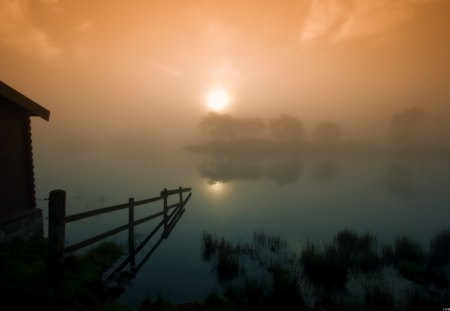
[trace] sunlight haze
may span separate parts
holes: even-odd
[[[320,248],[332,253],[335,249],[324,242],[336,243],[339,233],[355,242],[358,233],[364,243],[385,254],[379,258],[354,255],[355,261],[366,259],[369,265],[385,260],[390,270],[367,281],[375,281],[386,275],[405,276],[399,284],[413,284],[431,297],[443,289],[448,302],[450,273],[444,282],[441,274],[423,276],[429,264],[398,258],[398,268],[388,258],[400,236],[408,236],[428,250],[433,236],[442,239],[449,266],[450,172],[450,0],[92,0],[0,0],[0,76],[4,116],[2,123],[6,138],[2,151],[5,192],[10,192],[11,175],[23,189],[34,187],[26,200],[17,193],[7,193],[5,201],[20,200],[43,210],[44,235],[69,224],[57,244],[73,244],[121,225],[114,241],[133,257],[133,242],[140,243],[151,231],[158,240],[141,272],[124,275],[120,285],[135,277],[119,299],[134,308],[142,299],[161,297],[180,303],[201,301],[214,291],[222,302],[221,287],[213,270],[221,265],[214,261],[207,263],[200,257],[201,242],[217,240],[215,246],[233,250],[225,241],[234,242],[245,257],[230,270],[246,273],[245,280],[253,280],[253,270],[262,268],[265,278],[244,284],[243,288],[262,293],[272,292],[260,286],[272,280],[288,286],[305,285],[304,267],[278,268],[277,258],[269,257],[270,266],[244,266],[261,257],[247,247],[253,239],[291,247],[282,259],[300,264],[303,249],[321,260]],[[52,205],[60,208],[67,205],[67,215],[82,213],[96,216],[82,221],[58,212],[61,219],[52,231],[48,229],[49,193],[57,188],[67,191],[67,202]],[[36,112],[20,102],[10,107],[11,88],[50,111],[50,118],[31,116],[31,139],[27,113]],[[342,297],[330,293],[319,305],[307,300],[312,288],[307,287],[305,297],[310,309],[278,307],[274,310],[325,310],[328,302]],[[344,289],[358,288],[362,292],[370,287],[357,275]],[[96,213],[94,209],[115,206],[111,218]],[[133,203],[145,201],[155,218]],[[8,162],[19,162],[25,181]],[[392,294],[392,301],[406,297],[413,291]],[[135,212],[150,222],[133,223]],[[9,119],[13,113],[20,118],[21,128]],[[27,272],[30,264],[14,265]],[[263,254],[275,256],[274,247]],[[168,207],[175,209],[169,222]],[[427,282],[436,277],[440,286]],[[278,293],[294,293],[291,287]],[[399,285],[388,278],[384,284]],[[18,160],[19,150],[27,162]],[[11,300],[26,292],[18,291]],[[356,295],[342,301],[352,302]],[[15,279],[8,273],[3,279]]]

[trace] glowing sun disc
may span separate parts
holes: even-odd
[[[223,110],[229,105],[230,101],[230,97],[229,93],[225,90],[221,88],[217,88],[210,90],[207,94],[206,98],[206,102],[209,108],[214,111],[221,111]]]

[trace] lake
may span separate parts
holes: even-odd
[[[68,192],[67,215],[126,202],[130,196],[138,200],[156,196],[165,188],[192,187],[192,196],[186,206],[186,210],[169,237],[161,243],[119,300],[133,306],[144,298],[161,296],[175,302],[185,302],[203,298],[214,289],[221,289],[210,266],[200,261],[201,237],[203,231],[215,233],[231,241],[250,242],[256,230],[282,236],[293,250],[298,251],[308,241],[328,241],[340,230],[347,228],[360,232],[372,232],[382,242],[392,243],[395,237],[405,234],[427,246],[432,236],[441,230],[449,228],[450,210],[450,161],[392,157],[355,157],[241,156],[237,157],[188,152],[178,148],[165,148],[155,152],[150,161],[139,157],[123,158],[86,164],[83,169],[57,168],[46,175],[38,171],[37,178],[44,186],[38,187],[38,198],[44,198],[50,179],[47,175],[62,174],[66,177],[61,187]],[[66,244],[71,244],[93,235],[126,223],[129,215],[125,212],[117,212],[67,225]],[[159,221],[154,220],[136,227],[137,240],[142,240]],[[136,208],[137,218],[162,209],[161,201],[146,207]],[[118,234],[110,239],[125,246],[127,239],[126,234]],[[152,245],[151,241],[138,257],[142,258]],[[38,201],[45,213],[47,201]]]

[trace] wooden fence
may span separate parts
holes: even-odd
[[[138,270],[151,254],[157,246],[161,243],[162,239],[166,239],[183,213],[186,204],[191,196],[191,188],[180,188],[172,190],[163,189],[159,196],[147,199],[136,201],[132,198],[126,203],[66,216],[66,194],[64,190],[55,190],[50,192],[49,201],[49,228],[48,232],[50,259],[50,267],[59,267],[62,263],[65,255],[76,251],[80,249],[123,231],[128,230],[128,248],[129,254],[123,264],[117,269],[122,268],[129,262],[132,270]],[[65,225],[72,222],[107,213],[124,209],[128,209],[128,223],[108,231],[72,245],[66,246],[64,242],[65,240]],[[152,231],[148,237],[137,247],[135,247],[134,232],[135,226],[161,216],[164,218]],[[136,268],[135,258],[135,254],[141,250],[149,240],[161,227],[165,227],[161,238],[156,245]],[[162,210],[137,220],[134,215],[135,207],[154,202],[163,201]],[[168,206],[168,197],[173,195],[179,195],[179,201]],[[184,200],[183,193],[190,192]]]

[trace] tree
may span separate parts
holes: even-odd
[[[315,134],[315,138],[318,143],[331,145],[336,143],[340,140],[342,133],[341,127],[336,123],[332,121],[322,121],[320,122],[319,122],[316,128]]]
[[[206,134],[216,139],[236,139],[261,136],[266,127],[265,121],[257,118],[237,118],[224,114],[211,113],[202,118],[200,122],[200,129]]]
[[[425,117],[425,110],[419,107],[414,107],[393,115],[390,125],[391,142],[399,144],[406,144],[417,143],[420,137],[423,130],[424,123]]]
[[[283,114],[278,119],[270,120],[269,123],[269,129],[272,135],[277,139],[285,141],[296,142],[302,142],[304,138],[304,134],[303,127],[301,122],[298,118]]]

